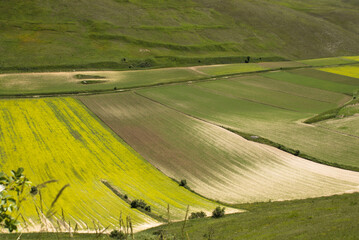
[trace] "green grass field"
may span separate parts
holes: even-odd
[[[109,182],[119,190],[122,195],[126,194],[130,200],[139,199],[145,200],[152,207],[152,213],[165,216],[168,203],[171,207],[172,219],[181,219],[185,213],[188,204],[195,209],[209,212],[218,205],[203,198],[180,186],[155,168],[101,123],[82,105],[77,101],[71,98],[45,98],[37,100],[0,100],[1,110],[1,127],[0,136],[2,140],[0,144],[1,164],[2,171],[8,172],[12,169],[16,169],[20,166],[26,169],[26,174],[36,185],[51,179],[57,179],[60,183],[54,184],[43,190],[44,212],[64,184],[70,184],[58,202],[57,215],[63,207],[66,218],[73,223],[77,222],[80,229],[86,229],[86,223],[91,229],[93,220],[99,221],[101,225],[105,227],[117,224],[120,214],[131,217],[136,228],[156,223],[156,220],[137,210],[131,209],[129,205],[104,185],[100,180],[105,180]],[[30,222],[38,222],[33,201],[29,199],[24,207],[24,216]],[[40,207],[39,197],[35,197],[35,203]]]
[[[210,218],[188,221],[184,232],[188,233],[189,239],[207,239],[210,234],[212,239],[221,239],[225,240],[236,239],[261,239],[265,240],[272,239],[280,240],[293,239],[339,239],[355,239],[359,232],[359,226],[357,221],[359,209],[358,199],[359,195],[357,193],[344,195],[285,202],[260,203],[239,205],[240,207],[248,210],[248,212],[239,214],[229,215],[221,219],[214,219]],[[144,239],[157,236],[153,234],[162,230],[169,236],[174,236],[181,239],[181,230],[183,223],[181,222],[152,229],[136,234],[136,239]]]
[[[236,130],[264,137],[278,143],[322,160],[355,167],[359,166],[357,159],[358,151],[358,139],[302,123],[306,119],[325,111],[349,101],[351,97],[341,94],[322,90],[318,83],[318,88],[311,88],[302,84],[298,85],[288,81],[268,79],[268,83],[263,77],[251,77],[249,78],[235,78],[230,80],[232,88],[225,84],[225,80],[187,85],[169,86],[143,90],[138,91],[143,95],[183,112],[217,124],[229,127]],[[258,96],[251,94],[252,85],[258,87]],[[292,110],[298,104],[297,111]],[[218,90],[219,86],[226,89]],[[278,96],[283,97],[281,102]],[[284,94],[277,93],[278,90]],[[251,86],[246,89],[246,85]]]
[[[358,234],[358,201],[358,193],[337,196],[291,201],[245,204],[239,205],[240,208],[247,209],[248,212],[230,215],[220,219],[214,219],[210,218],[187,221],[184,232],[189,234],[187,239],[193,240],[196,239],[208,239],[210,233],[212,239],[234,240],[247,239],[319,239],[336,239],[340,240],[345,239],[354,239]],[[165,225],[159,227],[146,230],[135,234],[135,239],[140,240],[155,240],[159,239],[159,233],[162,231],[167,239],[182,239],[181,230],[184,222],[173,223],[169,226]],[[28,234],[26,233],[21,236],[21,239],[31,240],[74,239],[112,239],[105,235],[98,237],[94,234],[74,234],[72,239],[68,233],[57,234],[55,233],[34,233]],[[8,240],[16,240],[19,234],[0,234],[1,239]]]
[[[308,87],[321,89],[334,92],[343,93],[350,95],[354,95],[353,94],[358,88],[359,90],[359,84],[355,87],[352,85],[330,81],[323,80],[311,77],[290,73],[290,72],[281,71],[279,72],[275,72],[265,73],[261,75],[263,76],[278,80],[285,81],[299,85],[308,86]]]
[[[82,102],[106,123],[130,145],[156,167],[169,176],[178,180],[186,179],[191,188],[202,195],[221,201],[234,203],[303,198],[326,195],[345,191],[357,186],[359,179],[359,174],[329,167],[304,160],[268,146],[248,141],[222,128],[192,118],[144,98],[134,93],[121,93],[80,97]]]
[[[342,119],[336,119],[324,121],[317,124],[316,125],[318,126],[327,128],[331,130],[358,137],[359,139],[359,121],[358,116],[352,116],[354,117],[349,117]]]
[[[289,70],[288,72],[295,74],[313,78],[319,79],[321,80],[334,82],[342,84],[357,86],[359,85],[359,80],[355,78],[342,75],[340,75],[324,71],[321,71],[317,69],[298,69],[294,70]]]

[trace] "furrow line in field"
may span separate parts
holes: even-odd
[[[253,100],[246,98],[236,96],[226,93],[228,94],[223,94],[222,92],[211,89],[204,87],[203,87],[196,85],[191,85],[192,87],[200,89],[210,93],[213,93],[217,95],[220,95],[231,98],[232,99],[237,99],[241,100],[255,103],[276,108],[283,110],[285,110],[295,112],[300,112],[292,109],[291,109],[278,106],[271,104],[265,103],[258,101]]]

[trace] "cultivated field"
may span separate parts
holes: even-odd
[[[163,69],[136,71],[99,71],[77,72],[40,73],[32,73],[4,74],[0,75],[0,94],[3,95],[26,94],[40,94],[63,93],[69,93],[114,90],[114,88],[127,88],[154,85],[161,83],[176,82],[203,78],[205,75],[187,68],[174,68],[172,69]]]
[[[321,67],[319,66],[337,65],[350,63],[354,63],[358,60],[356,58],[340,57],[333,57],[331,58],[323,58],[315,59],[301,60],[297,62],[299,62],[307,65]]]
[[[324,127],[329,129],[335,131],[350,135],[359,138],[359,120],[358,116],[352,116],[354,117],[350,117],[343,119],[335,119],[322,122],[321,122],[315,125],[319,126]]]
[[[206,66],[196,67],[197,70],[205,73],[212,76],[225,75],[226,75],[249,72],[254,72],[269,69],[259,64],[255,63],[250,63],[244,64],[246,63],[243,63],[239,64],[231,64],[212,66]]]
[[[288,72],[284,71],[279,71],[281,72],[275,72],[265,73],[261,75],[263,76],[277,80],[289,82],[297,85],[301,85],[313,88],[316,88],[324,90],[352,95],[355,90],[359,88],[359,81],[355,88],[353,85],[352,85],[319,79],[317,78],[309,77]]]
[[[359,65],[354,65],[350,66],[335,67],[327,68],[322,68],[319,70],[332,73],[346,76],[354,78],[356,78],[358,82],[358,86],[359,84],[359,79],[358,81],[359,75]]]
[[[327,73],[312,69],[308,69],[303,63],[292,61],[277,62],[243,63],[200,66],[159,69],[128,71],[80,71],[64,72],[12,73],[0,74],[0,95],[4,96],[17,95],[31,95],[71,93],[99,92],[121,90],[139,87],[148,87],[166,84],[207,79],[218,76],[232,75],[275,70],[295,68],[300,68],[294,70],[264,73],[264,76],[296,83],[312,87],[322,88],[326,90],[350,93],[353,85],[359,86],[358,81],[353,76],[347,77],[343,76],[339,77],[337,74]],[[348,69],[348,73],[355,74],[357,65],[340,67],[340,69]],[[327,78],[331,79],[331,83],[328,83]],[[335,68],[325,68],[330,70]]]
[[[121,93],[81,97],[80,100],[115,131],[122,138],[147,160],[167,175],[176,179],[186,179],[190,187],[197,192],[205,196],[222,201],[236,203],[305,198],[359,190],[359,173],[342,170],[304,160],[269,146],[248,141],[239,136],[212,124],[192,118],[134,93]],[[181,88],[177,87],[173,91],[181,92]],[[198,94],[202,100],[207,101],[203,95]],[[208,107],[214,107],[211,102],[207,102]],[[187,104],[182,102],[184,108]],[[246,107],[251,110],[251,105]],[[180,103],[179,99],[175,100]]]
[[[327,81],[343,84],[355,86],[359,86],[359,80],[355,78],[342,75],[340,75],[328,72],[317,70],[319,69],[315,69],[311,68],[313,69],[303,69],[289,70],[288,72],[298,75],[300,75],[308,77],[322,80]]]
[[[79,102],[71,98],[46,98],[35,100],[0,100],[1,111],[0,120],[1,125],[0,136],[0,142],[1,170],[7,172],[20,166],[25,168],[27,176],[36,184],[52,179],[60,180],[43,190],[44,213],[62,186],[69,183],[70,187],[66,189],[57,204],[57,214],[63,208],[67,220],[78,223],[80,228],[93,227],[92,220],[98,221],[104,227],[117,224],[120,214],[131,216],[136,228],[146,227],[158,222],[138,210],[130,209],[130,205],[117,196],[100,181],[105,180],[112,184],[122,195],[126,194],[129,200],[143,199],[150,205],[154,214],[166,216],[168,203],[171,207],[171,219],[183,219],[187,205],[191,205],[191,210],[202,210],[208,213],[218,205],[203,198],[182,187],[159,171],[146,161],[130,147],[104,126]],[[36,211],[30,196],[24,209],[25,215],[29,222],[37,222]],[[40,208],[38,195],[34,200]]]
[[[282,78],[278,80],[270,78],[266,79],[261,76],[242,77],[187,85],[161,87],[138,91],[143,95],[188,114],[253,135],[258,135],[317,158],[334,163],[359,167],[357,159],[359,152],[357,147],[359,143],[358,139],[303,123],[304,120],[317,114],[339,106],[350,100],[350,96],[320,89],[319,81],[314,87],[310,87],[285,80],[284,76],[291,75],[286,73],[281,76],[280,72],[274,73]],[[253,90],[253,86],[258,90]],[[256,95],[253,91],[258,92]]]

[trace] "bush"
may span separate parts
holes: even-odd
[[[186,187],[187,185],[187,181],[184,179],[182,179],[179,184],[179,186]]]
[[[146,211],[151,212],[151,207],[145,203],[145,201],[141,199],[136,199],[132,201],[130,205],[131,205],[131,208],[140,208],[145,210]]]
[[[127,237],[125,233],[123,231],[113,230],[112,232],[111,230],[110,236],[109,234],[110,238],[112,238],[122,240],[128,239],[127,238]]]
[[[201,212],[192,212],[189,218],[190,219],[202,218],[206,217],[206,212],[205,214],[202,210]]]
[[[220,218],[224,216],[225,212],[225,208],[217,207],[212,213],[212,218]]]
[[[151,212],[151,206],[147,205],[144,209],[145,211],[150,212]]]

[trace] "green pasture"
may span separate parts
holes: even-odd
[[[342,133],[358,137],[359,139],[359,120],[358,115],[355,116],[347,117],[340,119],[332,119],[325,121],[320,122],[315,124],[316,126],[327,128],[334,131],[342,132]],[[358,109],[356,109],[356,114],[358,114]]]
[[[187,114],[212,122],[216,124],[226,126],[244,132],[261,136],[293,149],[297,149],[301,152],[319,159],[335,163],[357,167],[359,166],[357,159],[359,152],[357,147],[358,143],[358,139],[325,129],[315,127],[301,123],[306,119],[313,116],[313,112],[300,112],[290,111],[273,106],[270,106],[272,98],[276,99],[275,94],[264,103],[257,102],[240,99],[241,89],[238,89],[237,97],[230,96],[224,91],[218,91],[214,92],[205,88],[200,88],[191,85],[171,86],[142,90],[139,92],[147,97],[160,102],[165,105],[176,109]],[[340,98],[337,93],[333,93],[326,91],[327,99],[332,95],[338,102],[325,104],[317,103],[317,106],[325,106],[323,109],[316,108],[317,114],[327,110],[333,104],[339,104],[346,99],[351,99],[344,95]],[[294,99],[288,95],[283,100],[284,104],[290,103]],[[310,105],[298,107],[298,109],[312,108],[311,103]],[[318,96],[323,95],[323,90],[318,89]],[[312,88],[311,91],[315,92],[317,88]],[[293,90],[288,87],[288,92]],[[303,99],[303,103],[309,102]],[[299,85],[298,90],[303,87]],[[286,83],[288,85],[294,85]]]
[[[359,86],[359,80],[356,78],[337,74],[328,72],[326,71],[322,71],[319,69],[295,69],[297,70],[293,70],[287,71],[294,74],[295,74],[313,78],[322,80],[327,81],[334,82],[342,84],[357,86]],[[323,70],[327,69],[328,68],[323,68]]]
[[[307,86],[309,87],[316,88],[324,90],[352,95],[359,87],[354,87],[356,86],[351,85],[318,79],[316,78],[299,75],[292,73],[283,71],[279,71],[277,72],[273,72],[261,74],[262,76],[278,80],[286,81],[294,84]]]
[[[359,232],[359,226],[357,221],[359,210],[358,197],[358,193],[335,196],[292,201],[245,204],[239,205],[240,207],[248,210],[248,212],[239,214],[229,215],[220,219],[214,219],[210,218],[191,220],[187,222],[184,232],[188,234],[188,239],[208,239],[208,235],[213,239],[221,239],[225,240],[240,239],[261,239],[266,240],[271,239],[275,240],[298,239],[316,239],[320,240],[335,239],[339,240],[346,239],[355,239]],[[175,236],[181,239],[183,222],[179,222],[168,226],[166,225],[144,231],[136,234],[136,239],[144,239],[157,236],[153,234],[163,231],[168,237]]]
[[[235,99],[239,99],[253,102],[277,108],[295,112],[314,113],[333,108],[337,106],[335,103],[330,103],[316,100],[301,96],[295,95],[291,93],[278,91],[270,89],[262,88],[248,84],[248,82],[259,80],[266,81],[264,77],[257,76],[245,77],[227,80],[212,81],[193,85],[194,87],[198,87],[207,91],[227,96]]]

